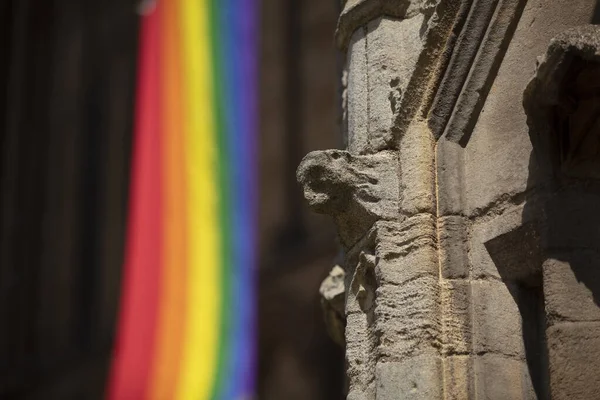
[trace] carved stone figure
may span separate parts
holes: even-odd
[[[356,243],[377,220],[392,220],[398,218],[398,189],[397,160],[393,152],[382,152],[375,155],[357,156],[341,150],[327,150],[309,153],[303,160],[298,169],[297,176],[304,189],[304,194],[311,208],[316,212],[331,215],[338,226],[343,245],[349,247]]]

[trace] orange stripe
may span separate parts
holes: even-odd
[[[178,0],[164,0],[159,3],[163,10],[161,50],[162,118],[163,124],[161,128],[163,141],[164,163],[163,169],[164,183],[163,199],[164,209],[164,239],[165,246],[162,270],[163,272],[160,311],[158,329],[158,344],[149,391],[151,399],[162,400],[175,398],[175,387],[180,369],[186,311],[185,307],[186,293],[186,231],[185,212],[186,208],[185,167],[182,118],[181,43],[178,21],[179,4]]]

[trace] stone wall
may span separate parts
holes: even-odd
[[[600,30],[593,25],[568,29],[597,22],[595,0],[397,0],[347,0],[338,21],[337,44],[347,53],[346,126],[348,141],[346,151],[321,151],[308,154],[298,169],[298,178],[313,210],[333,216],[346,254],[345,336],[349,399],[597,399],[600,343],[598,236],[600,232],[597,205],[600,126],[596,123],[600,69],[598,62]]]

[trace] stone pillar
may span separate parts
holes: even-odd
[[[346,255],[346,322],[345,337],[349,382],[349,399],[443,398],[442,358],[439,351],[441,340],[440,292],[437,253],[434,154],[435,140],[423,119],[413,119],[424,99],[432,69],[452,24],[454,9],[436,12],[436,2],[428,1],[348,1],[340,15],[336,41],[347,53],[345,102],[347,119],[347,151],[322,151],[309,154],[299,167],[298,176],[304,186],[306,197],[314,210],[331,215],[337,224]]]

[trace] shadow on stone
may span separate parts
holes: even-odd
[[[526,201],[522,213],[522,221],[534,221],[538,251],[535,256],[535,269],[527,268],[532,275],[524,280],[520,277],[520,284],[528,286],[531,298],[524,301],[521,289],[514,297],[516,301],[539,305],[530,311],[527,306],[519,305],[523,320],[523,333],[528,363],[538,398],[562,397],[571,398],[592,393],[588,387],[594,384],[572,373],[582,374],[589,367],[578,364],[581,349],[588,347],[583,341],[574,350],[551,328],[561,322],[575,323],[600,321],[600,253],[600,209],[600,110],[600,27],[589,25],[567,30],[553,39],[533,78],[524,92],[523,104],[526,112],[533,152],[530,159]],[[553,362],[553,352],[565,347],[570,360],[558,359]],[[536,335],[544,348],[540,349],[527,337]],[[538,350],[543,356],[543,362],[536,363],[532,358]],[[568,390],[558,389],[561,381],[570,382]],[[600,7],[596,7],[594,21],[600,20]],[[595,351],[591,348],[584,351]]]

